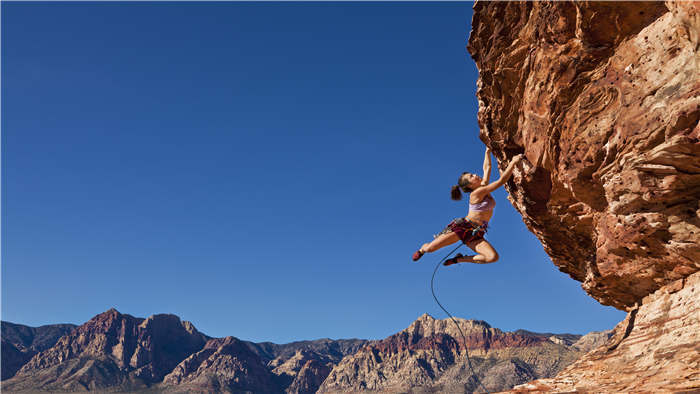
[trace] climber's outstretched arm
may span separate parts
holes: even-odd
[[[516,164],[522,160],[523,155],[521,154],[514,157],[513,158],[506,169],[501,175],[498,180],[489,184],[478,188],[471,193],[472,196],[477,199],[481,199],[501,186],[506,183],[511,176],[514,168]]]
[[[491,169],[491,159],[490,150],[487,146],[485,153],[484,163],[483,166],[484,174],[482,180],[481,185],[484,186],[488,185],[490,177]]]

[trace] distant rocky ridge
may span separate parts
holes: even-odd
[[[466,339],[462,336],[454,322],[449,319],[439,320],[425,314],[407,328],[383,340],[370,343],[353,355],[346,357],[334,368],[321,386],[319,392],[357,392],[361,391],[406,392],[421,387],[422,391],[460,393],[480,390],[477,380],[467,366],[465,349],[469,349],[469,356],[477,377],[488,391],[500,391],[528,381],[546,376],[553,376],[596,344],[594,337],[607,337],[610,333],[593,333],[583,337],[569,334],[539,334],[522,330],[515,332],[504,332],[481,321],[456,319]]]
[[[45,350],[53,346],[59,338],[73,330],[76,326],[72,324],[62,324],[48,325],[37,327],[30,327],[18,324],[14,324],[9,322],[1,322],[2,342],[1,379],[4,380],[12,376],[28,361],[37,353]]]
[[[453,322],[423,315],[406,329],[383,340],[374,341],[358,339],[301,341],[287,344],[255,343],[232,337],[212,338],[198,331],[193,324],[168,313],[139,318],[110,309],[79,326],[57,325],[35,328],[3,322],[3,366],[6,359],[15,360],[15,374],[9,372],[2,382],[2,390],[9,392],[33,392],[37,391],[68,392],[95,390],[113,392],[161,392],[176,393],[237,392],[301,394],[320,392],[393,391],[397,389],[444,390],[462,392],[473,390],[475,381],[465,364],[465,344]],[[506,389],[533,379],[550,377],[590,349],[593,337],[608,334],[590,334],[584,337],[568,334],[542,334],[523,331],[503,332],[483,322],[457,319],[465,332],[474,367],[479,377],[490,390]],[[27,349],[36,349],[28,359],[17,356]]]

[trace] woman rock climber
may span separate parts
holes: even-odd
[[[432,252],[461,240],[465,244],[478,254],[471,256],[464,256],[460,253],[444,262],[446,266],[458,263],[467,262],[482,264],[497,262],[499,256],[491,244],[484,239],[488,223],[493,215],[495,199],[489,194],[505,183],[511,176],[515,165],[522,160],[522,155],[515,156],[497,181],[489,183],[491,168],[490,151],[487,147],[483,166],[484,174],[483,179],[475,174],[465,172],[459,177],[458,184],[452,187],[451,196],[452,200],[461,200],[462,192],[469,193],[469,212],[465,218],[457,218],[448,224],[446,228],[439,233],[432,242],[423,244],[419,250],[414,253],[413,261],[420,259],[425,253]]]

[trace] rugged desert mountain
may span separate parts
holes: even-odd
[[[55,325],[36,328],[3,322],[2,341],[3,372],[7,368],[7,377],[17,376],[2,381],[2,389],[8,391],[27,391],[40,390],[58,392],[87,390],[169,392],[223,392],[308,393],[315,392],[330,371],[343,357],[356,351],[370,341],[358,339],[335,340],[325,339],[278,344],[242,341],[234,337],[211,338],[197,331],[192,324],[173,315],[154,315],[146,319],[138,318],[110,309],[80,326],[68,325]]]
[[[426,313],[405,329],[383,340],[368,344],[354,355],[346,357],[334,368],[321,386],[319,392],[333,392],[340,393],[370,391],[386,392],[427,391],[459,393],[476,391],[478,384],[467,364],[465,348],[469,350],[472,367],[487,390],[492,391],[507,389],[536,378],[552,376],[579,357],[586,350],[572,346],[582,337],[573,335],[536,334],[524,331],[504,332],[481,321],[456,319],[465,338],[451,319],[437,320]]]
[[[601,303],[629,311],[628,319],[616,328],[618,342],[606,345],[605,355],[567,368],[568,381],[551,389],[570,391],[581,385],[608,392],[676,387],[700,389],[700,353],[698,347],[700,288],[694,276],[700,269],[700,139],[700,2],[583,2],[476,2],[468,48],[480,72],[478,86],[480,138],[494,153],[502,169],[515,154],[523,153],[527,159],[506,186],[510,197],[529,229],[537,236],[558,268],[583,284],[582,288]],[[644,361],[636,351],[643,348],[656,363]],[[667,335],[674,338],[672,354],[663,343]],[[623,385],[618,377],[623,370],[630,384]],[[580,382],[573,368],[582,368],[580,378]],[[599,371],[594,377],[582,369]]]
[[[73,330],[77,326],[70,324],[64,324],[46,325],[38,327],[33,327],[1,321],[2,342],[1,381],[11,377],[28,361],[37,353],[52,347],[60,337]]]
[[[0,322],[2,334],[2,339],[14,345],[21,351],[30,350],[37,352],[45,350],[53,346],[60,337],[70,332],[78,326],[71,324],[56,324],[33,327],[3,321]]]
[[[465,364],[464,341],[451,320],[435,320],[428,315],[423,315],[406,329],[385,339],[372,341],[357,339],[300,341],[287,344],[255,343],[240,340],[234,337],[210,338],[196,330],[192,324],[172,315],[154,315],[144,320],[110,309],[78,327],[63,327],[70,330],[51,346],[36,354],[22,366],[16,376],[2,382],[2,390],[10,392],[69,392],[91,390],[123,392],[174,393],[245,392],[298,394],[373,390],[392,391],[398,387],[421,390],[468,391],[475,387],[475,381]],[[573,361],[601,337],[607,338],[608,333],[584,335],[534,333],[521,330],[511,333],[492,328],[486,322],[457,319],[464,332],[474,368],[489,389],[503,389],[541,377],[549,377]],[[2,340],[11,346],[3,349],[3,353],[20,351],[7,340],[17,337],[8,329],[9,337]],[[15,331],[29,332],[31,328],[18,326]],[[47,340],[40,346],[47,347],[51,341]]]
[[[13,391],[26,389],[67,390],[103,389],[108,388],[133,389],[144,387],[159,381],[181,361],[204,346],[208,338],[197,331],[191,323],[184,321],[173,315],[154,315],[146,319],[138,318],[110,309],[61,337],[54,346],[35,355],[20,369],[14,377],[3,382],[3,390]]]
[[[349,354],[353,354],[369,341],[362,339],[341,339],[335,340],[327,338],[322,339],[299,341],[283,344],[276,344],[269,342],[255,343],[247,342],[253,351],[261,357],[265,362],[269,362],[275,359],[284,360],[294,356],[299,350],[308,350],[328,358],[335,363],[339,362],[342,358]]]
[[[272,393],[281,391],[273,375],[269,372],[258,355],[251,351],[247,344],[237,338],[229,336],[230,337],[212,339],[207,342],[203,349],[191,355],[177,365],[174,370],[165,376],[161,385],[167,392],[199,392],[203,393],[220,392],[241,392]]]
[[[333,368],[341,359],[334,359],[322,353],[318,353],[310,348],[297,350],[290,358],[279,357],[269,363],[268,366],[277,377],[287,393],[308,394],[315,393]]]

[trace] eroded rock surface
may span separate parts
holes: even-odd
[[[493,150],[502,168],[514,154],[524,153],[527,159],[506,187],[529,229],[539,238],[559,269],[582,283],[584,289],[601,303],[623,309],[631,308],[645,296],[674,281],[694,273],[700,268],[700,127],[700,89],[698,43],[700,2],[476,2],[472,27],[468,48],[481,72],[478,87],[480,138]]]
[[[275,384],[273,376],[265,367],[258,355],[251,351],[245,343],[234,337],[230,337],[212,339],[207,342],[203,349],[191,355],[177,365],[172,372],[165,376],[161,385],[167,392],[259,392],[273,393],[280,392],[280,388]]]
[[[513,392],[653,392],[697,392],[700,388],[700,306],[700,272],[679,280],[644,298],[640,308],[635,310],[615,328],[613,336],[602,346],[584,356],[551,379],[543,379],[515,387]]]
[[[293,356],[285,359],[281,357],[274,360],[268,364],[268,368],[272,368],[272,373],[278,376],[286,392],[292,394],[310,394],[315,393],[333,368],[337,363],[332,360],[332,358],[309,349],[300,349]]]
[[[539,238],[556,266],[581,283],[584,290],[601,303],[629,311],[626,319],[616,328],[614,337],[555,377],[519,387],[521,391],[590,392],[656,392],[700,390],[699,286],[700,252],[700,2],[581,2],[476,2],[472,30],[468,48],[481,71],[478,85],[480,138],[491,147],[502,168],[515,154],[524,153],[527,159],[505,187],[529,229]]]
[[[2,340],[2,344],[0,347],[2,350],[1,371],[1,381],[11,377],[28,361],[37,353],[52,347],[58,340],[62,336],[73,330],[77,326],[70,324],[64,324],[46,325],[38,327],[30,327],[3,321],[1,322]]]

